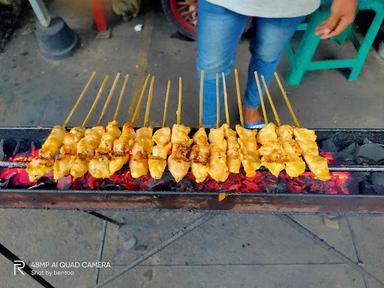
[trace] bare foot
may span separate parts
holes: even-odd
[[[244,107],[244,116],[245,124],[253,124],[264,120],[261,114],[260,113],[258,108],[250,108]]]

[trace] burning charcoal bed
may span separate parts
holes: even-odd
[[[160,180],[154,180],[149,176],[144,176],[138,179],[133,179],[128,170],[124,169],[107,179],[97,179],[87,175],[74,181],[70,176],[61,179],[56,183],[50,174],[35,183],[30,183],[23,163],[31,160],[38,152],[39,148],[50,130],[41,128],[0,128],[0,207],[53,208],[103,209],[114,208],[128,209],[141,208],[208,209],[227,209],[253,211],[292,212],[384,212],[384,130],[366,129],[317,129],[319,147],[322,155],[328,159],[331,177],[328,181],[315,180],[311,172],[306,172],[298,178],[291,178],[283,173],[277,178],[267,171],[258,171],[256,177],[248,178],[242,173],[230,175],[225,183],[218,183],[210,178],[198,185],[190,172],[181,182],[176,183],[167,171]],[[217,198],[225,198],[221,202]]]

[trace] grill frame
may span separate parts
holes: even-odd
[[[231,193],[226,193],[227,197],[222,201],[218,201],[219,192],[178,192],[164,191],[160,192],[116,190],[56,190],[0,189],[0,208],[64,209],[127,209],[131,210],[140,209],[168,209],[227,210],[251,212],[298,213],[384,213],[384,195],[341,195],[305,194]],[[12,127],[2,127],[0,131],[0,139],[6,135],[14,139],[27,139],[38,142],[42,134],[48,135],[50,128]],[[346,132],[370,135],[372,140],[384,144],[384,129],[333,129],[324,128],[316,130],[322,138],[338,132]]]

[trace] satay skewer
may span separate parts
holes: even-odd
[[[164,107],[162,123],[162,127],[165,127],[166,121],[167,112],[168,102],[170,91],[171,82],[169,79],[167,82],[166,94],[165,96]]]
[[[105,114],[108,108],[110,102],[113,96],[118,82],[120,78],[120,73],[117,73],[115,77],[114,81],[107,97],[104,105],[102,109],[102,111],[97,122],[97,125],[99,125],[104,117]]]
[[[203,115],[203,106],[204,82],[204,70],[202,70],[200,76],[200,82],[199,99],[199,129],[203,127],[202,121]]]
[[[89,160],[88,167],[88,171],[90,175],[96,178],[109,178],[112,174],[110,168],[113,157],[113,147],[114,141],[120,137],[121,133],[117,119],[120,108],[121,103],[121,99],[124,92],[128,77],[126,76],[117,102],[114,115],[114,119],[107,124],[105,131],[100,140],[100,142],[96,150],[93,158]],[[117,81],[115,81],[113,87],[112,87],[107,99],[102,113],[104,113],[108,106],[111,100]],[[117,74],[115,80],[121,76]],[[100,120],[104,117],[100,117],[99,120]]]
[[[115,139],[113,143],[113,149],[111,153],[111,158],[109,166],[109,171],[111,175],[115,174],[118,171],[130,160],[131,151],[133,146],[135,142],[136,134],[132,126],[132,122],[134,119],[134,117],[138,117],[141,105],[141,101],[140,98],[134,110],[137,111],[137,115],[132,115],[131,119],[127,121],[123,124],[122,132],[119,138]],[[143,85],[141,94],[144,95],[148,82],[149,76],[148,74],[147,77]],[[134,103],[134,97],[132,97],[128,110],[128,116],[130,115],[129,110],[133,109]],[[125,80],[120,94],[120,98],[124,93],[126,85]]]
[[[227,162],[228,168],[230,173],[238,174],[240,170],[241,166],[241,161],[240,159],[238,139],[236,131],[232,130],[230,127],[230,120],[228,102],[228,96],[225,75],[222,71],[223,92],[224,96],[224,102],[226,118],[226,124],[224,124],[225,138],[227,141]]]
[[[266,83],[264,75],[261,75],[261,78],[265,91],[266,94],[270,104],[276,121],[278,126],[282,125],[281,124],[280,118],[278,114],[273,101],[268,87]]]
[[[188,172],[191,165],[191,162],[188,157],[190,151],[193,140],[189,138],[189,133],[191,129],[187,126],[181,125],[181,119],[182,97],[182,78],[179,77],[178,101],[177,114],[177,124],[174,124],[172,128],[171,137],[172,150],[171,154],[168,158],[168,169],[174,178],[176,182],[180,181],[185,177]]]
[[[193,137],[193,143],[190,154],[189,159],[191,162],[191,171],[194,176],[197,183],[202,183],[208,176],[209,147],[208,138],[205,129],[202,124],[203,104],[204,82],[204,70],[202,70],[200,77],[199,105],[199,129],[195,133]]]
[[[248,129],[244,128],[243,110],[240,91],[240,88],[237,69],[235,69],[235,78],[237,95],[237,99],[238,107],[240,118],[240,125],[236,125],[236,131],[239,137],[238,139],[239,147],[240,159],[244,169],[247,177],[254,177],[256,174],[256,170],[258,170],[261,166],[259,155],[257,148],[257,143],[256,139],[257,131],[254,129]]]
[[[180,125],[181,123],[181,119],[182,103],[182,79],[183,78],[179,77],[179,81],[178,94],[178,100],[177,117],[177,125]]]
[[[219,73],[216,73],[216,128],[219,128],[220,124],[220,97],[219,80]]]
[[[86,129],[84,136],[76,145],[76,156],[71,164],[70,175],[75,179],[82,177],[89,170],[88,166],[90,160],[94,157],[96,149],[98,149],[101,140],[103,136],[106,132],[104,127],[100,126],[94,126],[96,127]],[[82,124],[81,128],[86,128],[87,123],[94,111],[102,95],[107,82],[108,82],[109,76],[110,75],[106,75],[103,80],[102,84],[90,109]]]
[[[27,164],[26,170],[29,176],[29,180],[33,183],[43,176],[53,170],[54,162],[54,157],[60,147],[63,143],[66,133],[65,128],[75,111],[78,107],[81,101],[85,95],[89,88],[91,83],[95,77],[96,73],[93,72],[80,95],[74,106],[71,110],[64,122],[63,126],[58,125],[53,128],[43,145],[39,152],[38,158],[33,159],[30,163]]]
[[[145,80],[141,91],[140,94],[135,110],[130,122],[133,126],[134,125],[138,118],[140,112],[142,100],[144,96],[148,83],[149,80],[151,75],[149,74],[148,74]]]
[[[262,89],[260,84],[260,80],[257,71],[255,71],[254,74],[257,87],[260,100],[261,105],[262,107],[262,111],[265,123],[266,124],[268,124],[268,119],[266,111],[266,109],[263,96]]]
[[[258,138],[258,142],[262,145],[259,150],[261,157],[262,165],[270,171],[274,176],[278,177],[281,171],[283,171],[286,167],[286,154],[284,151],[282,144],[279,140],[277,133],[277,129],[275,124],[271,122],[259,131]],[[264,77],[264,75],[260,75],[268,101],[272,109],[277,126],[280,127],[281,123],[280,119]]]
[[[63,145],[60,150],[60,154],[58,158],[54,162],[53,169],[54,175],[54,179],[57,180],[69,174],[74,165],[78,165],[78,169],[73,170],[80,174],[81,169],[85,170],[84,175],[88,169],[85,165],[83,159],[78,159],[77,155],[78,149],[78,144],[85,136],[85,132],[88,131],[83,128],[85,127],[75,127],[65,134],[63,141]],[[91,107],[95,107],[99,98],[102,92],[103,84],[99,91],[100,93],[97,94]],[[86,117],[90,117],[94,110],[95,109],[91,109]],[[84,144],[82,148],[86,148]],[[75,175],[77,173],[73,172]],[[87,130],[90,131],[90,129]]]
[[[143,126],[146,127],[148,126],[148,122],[150,111],[150,109],[152,101],[154,85],[155,80],[155,76],[152,76],[149,89],[148,96],[145,113],[144,121]]]
[[[102,95],[105,87],[109,79],[109,75],[106,75],[103,80],[101,87],[100,87],[95,99],[90,109],[81,126],[82,128],[86,127],[86,126],[88,122]]]
[[[148,122],[153,93],[153,89],[155,78],[156,77],[152,76],[148,93],[143,127],[136,130],[136,135],[134,144],[132,150],[132,156],[129,162],[130,170],[131,174],[133,178],[138,178],[148,174],[148,168],[149,170],[148,161],[148,157],[152,151],[153,143],[152,135],[153,133],[153,128],[148,127]]]
[[[118,100],[118,102],[113,118],[115,120],[117,120],[119,112],[120,112],[121,105],[122,101],[126,88],[129,78],[129,74],[126,74],[124,78],[124,80],[120,93]]]
[[[277,73],[276,71],[274,74],[279,87],[283,96],[290,113],[293,119],[296,126],[297,127],[301,127],[297,118],[292,107],[291,103],[283,86]]]
[[[150,174],[153,179],[161,179],[163,175],[165,169],[167,165],[167,158],[172,146],[171,141],[171,130],[169,127],[165,127],[167,112],[168,101],[171,81],[168,79],[167,83],[165,99],[164,104],[163,116],[162,127],[154,132],[152,137],[153,141],[156,145],[152,147],[152,151],[148,157],[148,167]]]
[[[66,127],[68,124],[71,118],[78,107],[80,103],[84,97],[90,86],[96,75],[96,74],[95,70],[91,75],[83,89],[76,102],[65,120],[63,124],[63,127]]]
[[[230,118],[229,111],[228,100],[228,96],[226,82],[225,75],[223,71],[222,74],[222,79],[223,87],[224,101],[225,113],[226,119],[226,123],[230,128]]]
[[[217,114],[216,121],[216,128],[211,128],[208,136],[210,144],[209,147],[210,155],[208,165],[208,172],[211,178],[218,182],[223,182],[228,179],[229,173],[229,169],[228,169],[226,153],[227,149],[227,142],[225,139],[225,133],[224,126],[220,127],[220,102],[219,79],[219,75],[220,74],[216,73],[216,110]]]

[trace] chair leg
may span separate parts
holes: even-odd
[[[330,13],[322,9],[321,9],[314,13],[309,22],[307,29],[304,34],[296,51],[295,55],[292,60],[290,69],[287,74],[286,78],[288,85],[299,85],[301,82],[305,72],[314,55],[316,51],[320,41],[320,37],[315,35],[314,33],[317,27]]]
[[[379,11],[381,12],[376,12],[376,14],[368,31],[365,37],[360,46],[360,48],[358,52],[356,57],[357,63],[353,68],[349,76],[348,80],[356,80],[360,74],[361,71],[368,54],[376,36],[380,28],[382,22],[384,18],[384,11]]]

